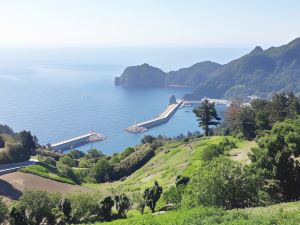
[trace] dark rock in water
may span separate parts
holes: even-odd
[[[176,98],[174,95],[172,95],[169,100],[169,105],[176,104],[177,103]]]
[[[120,77],[115,77],[114,84],[115,82],[115,85],[119,86],[120,84]]]

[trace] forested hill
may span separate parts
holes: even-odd
[[[222,65],[209,61],[198,63],[190,67],[166,73],[154,67],[144,64],[140,66],[132,67],[127,68],[120,77],[116,78],[116,84],[128,87],[161,87],[171,85],[176,85],[189,86],[194,88],[194,94],[186,94],[185,98],[194,99],[200,98],[204,96],[213,97],[226,97],[256,95],[263,97],[269,97],[273,92],[288,91],[300,92],[300,37],[285,45],[278,47],[274,47],[264,50],[260,47],[256,47],[248,54],[226,64]],[[137,84],[136,80],[140,81]]]

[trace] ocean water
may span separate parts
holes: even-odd
[[[53,143],[86,133],[92,130],[108,136],[105,141],[93,143],[94,147],[108,154],[121,151],[126,147],[137,145],[145,134],[157,135],[161,134],[171,137],[176,136],[181,133],[185,134],[189,131],[199,131],[196,119],[190,108],[185,107],[177,111],[173,117],[167,123],[152,129],[147,133],[137,134],[128,133],[124,129],[137,121],[143,121],[154,117],[164,110],[171,95],[181,98],[184,94],[193,91],[185,88],[137,89],[126,89],[114,86],[114,77],[120,75],[127,65],[120,64],[123,58],[125,63],[140,64],[138,55],[143,56],[139,52],[131,61],[123,55],[115,61],[111,55],[107,60],[104,52],[86,51],[73,51],[69,49],[57,51],[49,50],[37,51],[4,50],[0,54],[0,94],[1,98],[0,123],[9,125],[16,131],[29,130],[38,137],[40,144]],[[92,146],[88,144],[77,149],[85,151]],[[172,69],[172,64],[164,63],[163,58],[160,65],[169,65],[167,69]]]

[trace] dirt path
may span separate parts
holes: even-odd
[[[18,198],[21,196],[23,191],[27,189],[34,190],[41,190],[50,192],[54,193],[58,192],[62,194],[65,194],[73,192],[93,192],[97,190],[77,185],[72,185],[59,182],[48,179],[38,176],[31,174],[19,172],[14,172],[0,176],[0,196],[3,196],[6,201],[19,199]]]

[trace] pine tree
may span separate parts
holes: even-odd
[[[198,108],[194,109],[193,111],[195,114],[199,123],[199,127],[201,127],[204,129],[206,137],[207,135],[208,137],[209,130],[209,126],[216,126],[221,123],[219,122],[221,119],[218,115],[215,108],[215,104],[214,103],[210,103],[208,99],[205,99]]]

